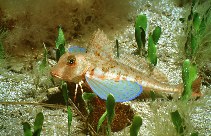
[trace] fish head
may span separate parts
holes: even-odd
[[[51,75],[60,79],[65,80],[63,81],[74,82],[78,82],[83,78],[81,77],[85,74],[87,67],[88,69],[88,63],[86,59],[86,53],[72,53],[68,52],[64,54],[60,57],[60,58],[58,62],[51,70]]]

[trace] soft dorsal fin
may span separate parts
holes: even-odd
[[[91,53],[92,53],[97,56],[102,57],[106,59],[111,59],[113,54],[113,49],[111,41],[108,39],[106,35],[102,30],[98,29],[93,35],[88,46],[88,52]]]
[[[168,82],[168,80],[165,74],[159,70],[156,67],[152,68],[151,69],[149,64],[145,59],[138,56],[133,55],[129,54],[123,54],[119,56],[121,57],[115,60],[117,61],[117,62],[125,65],[137,70],[137,71],[141,71],[140,72],[145,74],[146,76],[151,77],[161,82]]]

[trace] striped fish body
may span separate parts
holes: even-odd
[[[116,102],[123,102],[131,100],[135,98],[141,94],[143,95],[142,91],[147,92],[154,91],[159,94],[164,92],[169,94],[175,94],[178,96],[182,93],[183,89],[182,84],[178,85],[169,85],[166,76],[156,68],[151,69],[148,64],[145,60],[133,55],[129,54],[122,54],[119,59],[115,59],[114,56],[113,44],[101,30],[97,30],[93,35],[88,45],[87,49],[80,48],[82,47],[73,46],[68,49],[69,52],[65,53],[60,59],[57,65],[51,70],[51,74],[54,76],[69,82],[73,82],[77,83],[81,81],[81,80],[85,80],[88,85],[101,99],[106,99],[108,94],[113,94]],[[192,96],[201,96],[200,90],[201,80],[196,80],[192,86],[193,93]]]
[[[153,71],[147,70],[148,73],[135,69],[129,65],[125,65],[114,60],[109,60],[103,61],[100,58],[94,57],[91,62],[92,66],[95,65],[95,68],[88,70],[85,75],[91,78],[98,78],[102,80],[113,80],[117,82],[123,80],[127,81],[136,82],[142,86],[145,93],[146,92],[154,91],[158,93],[164,93],[180,95],[182,93],[183,89],[183,85],[181,84],[177,85],[173,85],[169,84],[165,75],[161,72],[156,69],[151,70]],[[148,65],[145,66],[148,67]],[[100,60],[102,61],[98,61],[99,60]]]
[[[135,98],[141,94],[143,89],[146,93],[152,90],[159,93],[159,92],[176,93],[180,94],[182,92],[182,88],[180,87],[161,82],[154,78],[153,74],[146,74],[139,71],[129,66],[123,64],[111,59],[104,59],[100,56],[90,53],[72,53],[68,52],[61,57],[57,65],[51,70],[51,74],[54,76],[69,82],[78,82],[81,80],[85,80],[92,90],[102,99],[106,99],[109,93],[113,94],[117,102],[122,102],[131,100]]]

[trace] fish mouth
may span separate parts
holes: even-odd
[[[54,75],[52,76],[60,79],[62,78],[58,75]]]
[[[57,74],[51,71],[50,73],[53,77],[61,79],[61,78],[62,77]]]
[[[65,78],[61,75],[58,74],[54,72],[50,72],[50,73],[52,76],[53,77],[60,80],[69,81],[69,79]]]

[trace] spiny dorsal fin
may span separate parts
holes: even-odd
[[[122,54],[119,59],[116,59],[116,61],[130,67],[135,69],[145,74],[146,74],[146,76],[152,77],[155,79],[156,79],[161,82],[168,82],[168,80],[166,76],[160,71],[156,68],[150,69],[149,65],[144,58],[141,58],[141,57],[129,54]],[[102,57],[105,60],[109,60],[113,59],[113,49],[112,42],[108,39],[106,35],[102,30],[98,29],[93,35],[88,46],[88,52],[93,54],[96,56]]]
[[[145,59],[138,56],[133,55],[129,54],[124,54],[119,56],[121,57],[118,59],[116,59],[116,61],[125,65],[129,66],[134,69],[135,69],[140,72],[145,74],[146,76],[151,77],[161,82],[168,82],[168,80],[165,74],[159,70],[156,67],[152,68],[151,69],[149,64]]]
[[[113,55],[113,50],[111,41],[108,39],[106,35],[102,30],[98,29],[93,35],[88,46],[88,51],[89,53],[93,53],[94,55],[108,59],[111,59]]]

